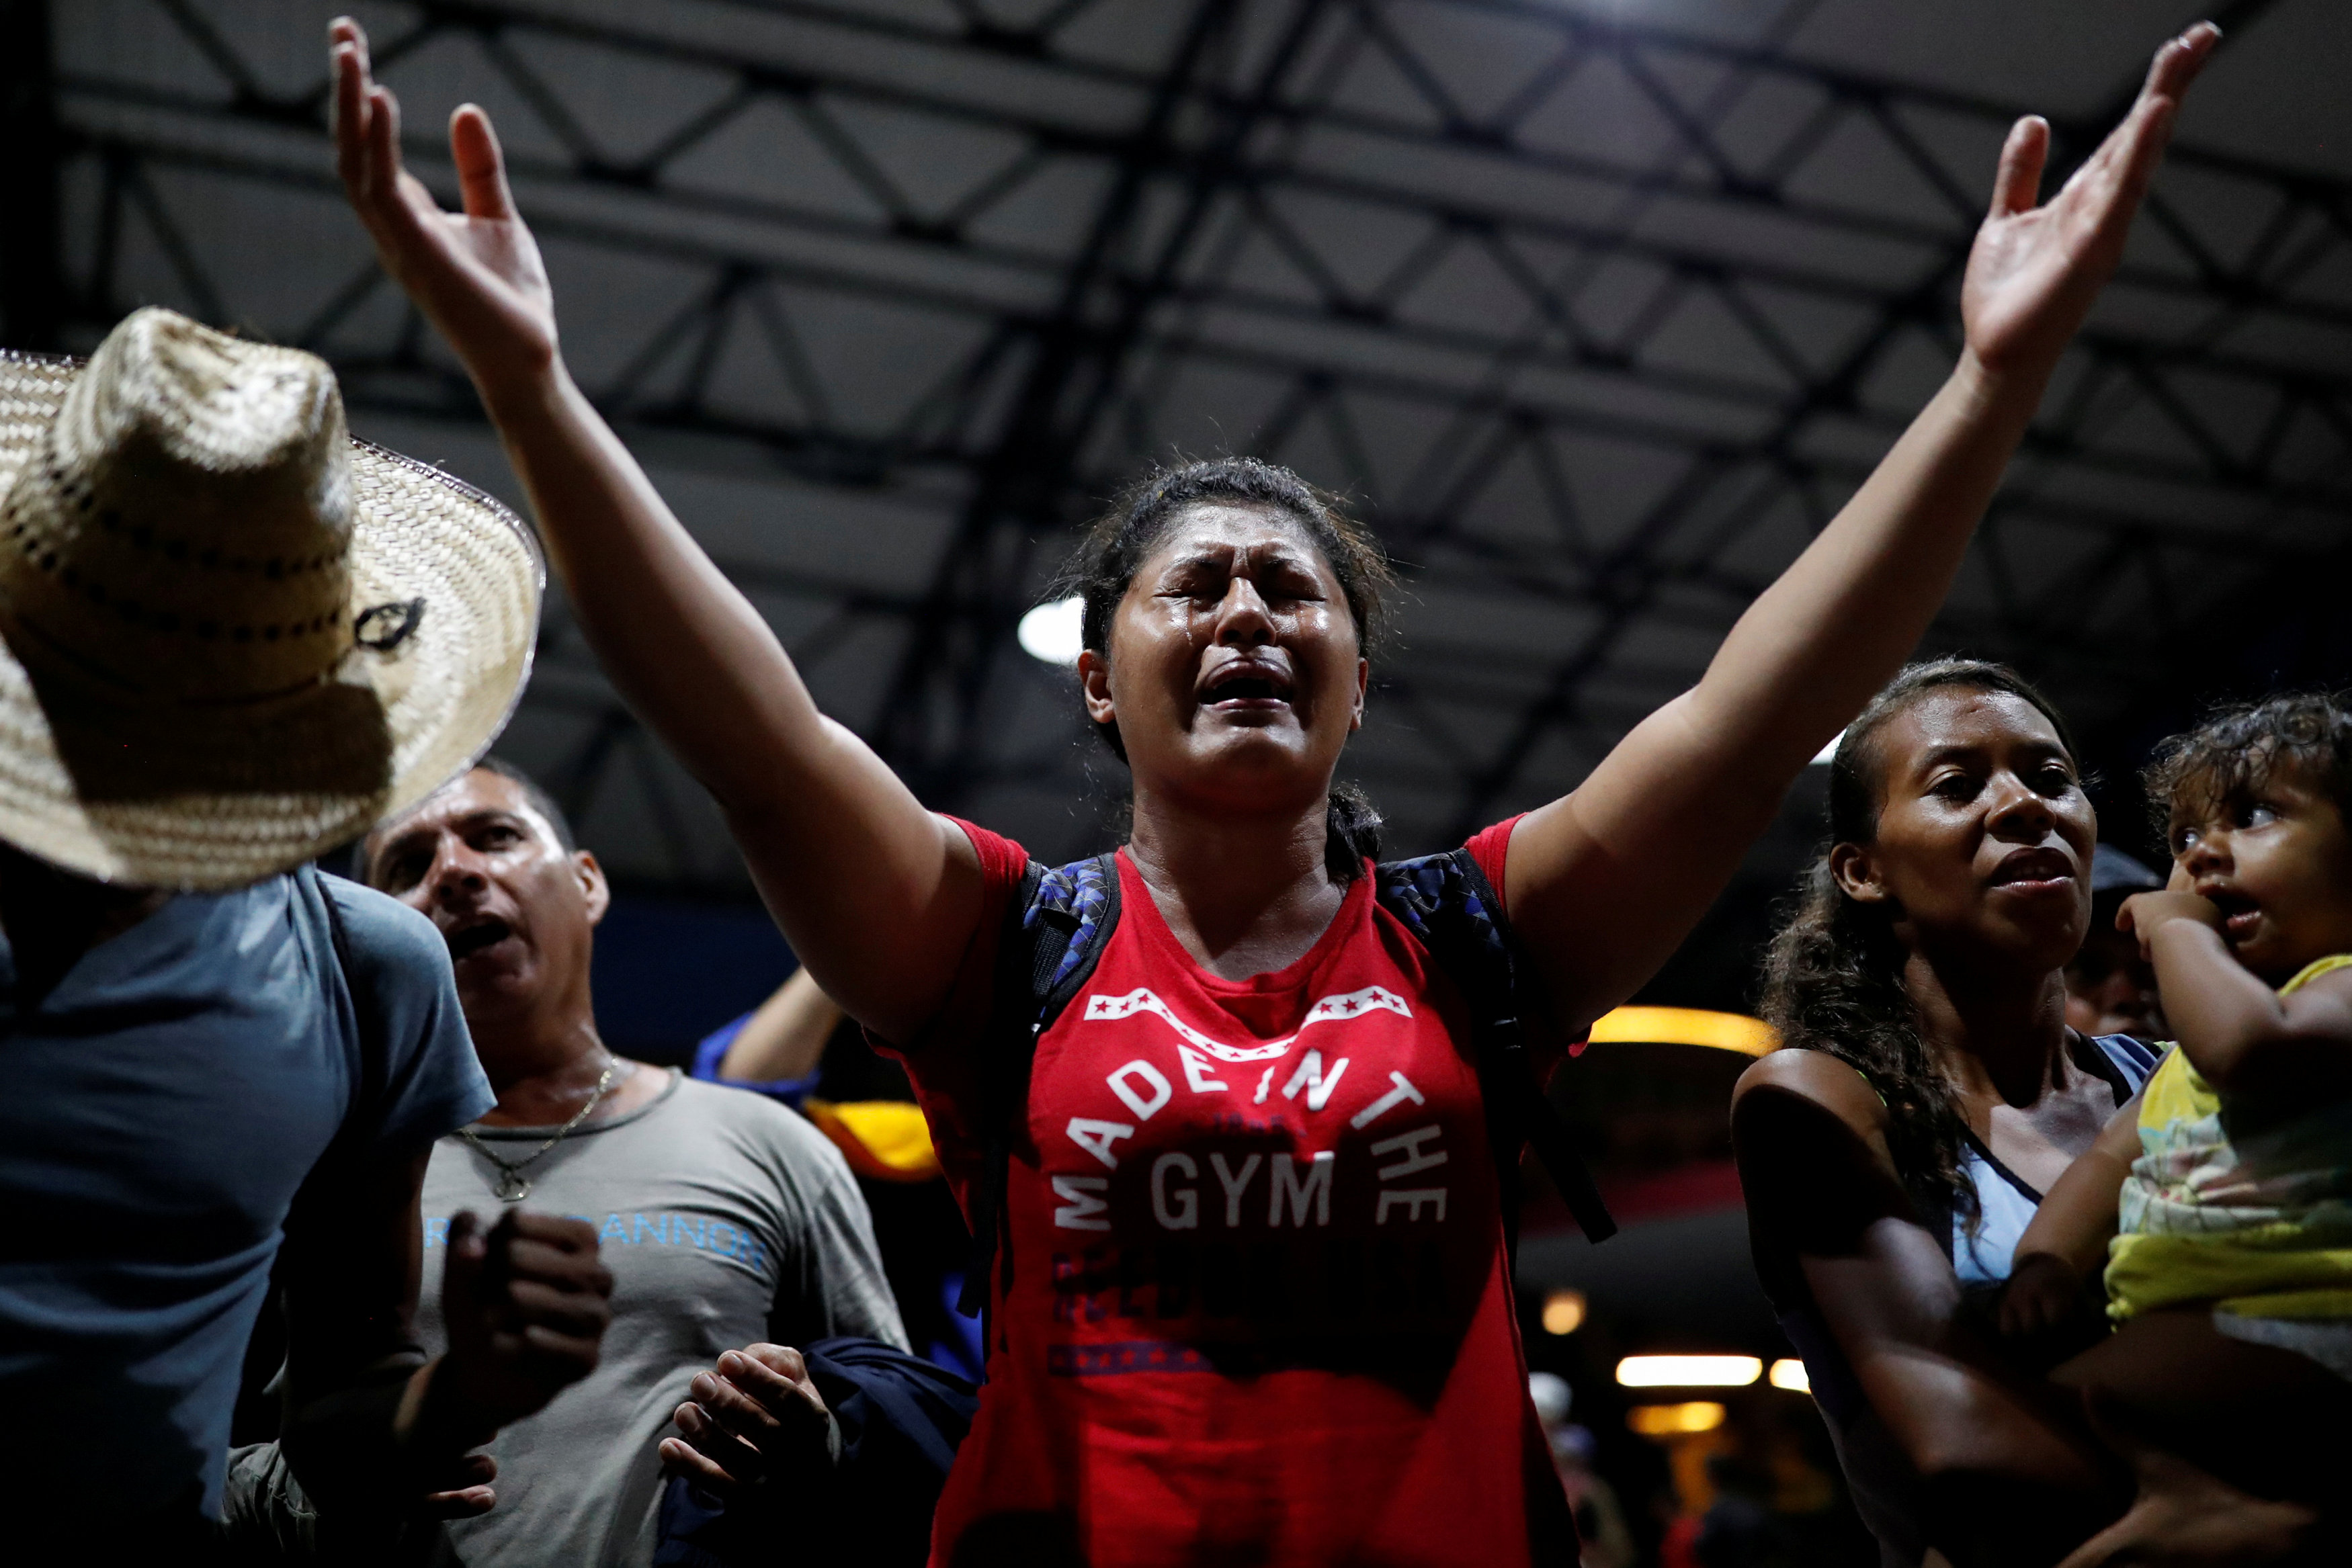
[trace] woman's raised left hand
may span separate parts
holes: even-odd
[[[331,26],[338,171],[352,204],[371,235],[383,265],[457,351],[482,388],[541,374],[555,364],[558,344],[551,288],[535,240],[515,208],[499,141],[487,114],[475,104],[462,105],[450,118],[450,144],[462,191],[463,211],[446,213],[428,189],[402,165],[398,100],[373,78],[365,34],[354,20],[341,16]]]
[[[1961,289],[1961,306],[1968,349],[1990,371],[2046,374],[2081,324],[2099,289],[2119,264],[2130,225],[2168,141],[2179,100],[2221,36],[2215,25],[2200,22],[2158,49],[2137,99],[2126,118],[2047,204],[2035,204],[2052,137],[2048,123],[2037,116],[2019,120],[2001,153],[1990,212],[1974,242]]]

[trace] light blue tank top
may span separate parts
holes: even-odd
[[[1979,1212],[1972,1233],[1964,1217],[1957,1212],[1951,1219],[1951,1255],[1956,1274],[1964,1287],[1998,1285],[2009,1277],[2016,1247],[2044,1196],[2014,1174],[1971,1134],[1963,1151],[1960,1174],[1977,1196]],[[2147,1079],[2160,1057],[2154,1049],[2128,1036],[2116,1035],[2090,1039],[2112,1071],[2105,1073],[2120,1104]]]

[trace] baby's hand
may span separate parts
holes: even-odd
[[[2138,936],[2143,960],[2153,962],[2150,944],[2158,929],[2177,920],[2190,920],[2219,932],[2223,923],[2218,905],[2193,892],[2170,889],[2139,894],[2126,899],[2117,912],[2116,928]]]
[[[2083,1282],[2069,1265],[2053,1254],[2034,1251],[2018,1258],[1999,1300],[1995,1318],[2000,1331],[2007,1339],[2031,1341],[2044,1339],[2068,1325],[2080,1310]]]

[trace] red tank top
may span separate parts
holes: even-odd
[[[1122,852],[1120,918],[1089,982],[1038,1042],[1024,1126],[1008,1172],[1006,1260],[993,1304],[987,1385],[935,1519],[933,1564],[981,1560],[1134,1568],[1246,1562],[1273,1565],[1528,1564],[1533,1540],[1574,1541],[1529,1401],[1478,1089],[1460,1000],[1414,938],[1355,880],[1334,922],[1308,953],[1283,970],[1233,982],[1206,972],[1181,947]],[[1003,908],[1027,859],[1017,844],[968,825],[991,891],[982,930],[944,1021],[904,1057],[960,1199],[982,1164],[969,1060]],[[1498,889],[1509,822],[1482,833],[1470,846]]]

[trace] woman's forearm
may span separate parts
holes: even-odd
[[[635,461],[557,361],[530,375],[480,385],[512,463],[524,483],[581,627],[623,698],[716,798],[761,889],[794,948],[860,1019],[888,1033],[905,1032],[927,1016],[953,971],[977,913],[977,879],[957,831],[935,817],[860,738],[821,714],[773,632],[689,536]]]
[[[794,950],[860,1020],[899,1039],[929,1017],[955,968],[979,908],[976,866],[960,831],[931,814],[863,740],[820,712],[774,632],[684,528],[635,459],[555,359],[492,378],[477,366],[476,382],[526,490],[578,622],[621,696],[714,796],[762,894]]]
[[[2049,369],[2038,364],[1992,371],[1966,352],[1948,381],[1830,525],[1738,621],[1688,701],[1696,725],[1748,768],[1785,782],[1887,678],[1917,644],[1950,587],[1973,532],[2040,402]]]
[[[797,971],[748,1019],[719,1064],[718,1075],[721,1080],[769,1082],[801,1078],[817,1069],[831,1034],[843,1017],[841,1009],[821,989],[806,967]]]
[[[1566,1019],[1578,1022],[1619,1001],[1654,973],[1724,883],[1801,768],[1902,664],[1929,623],[2056,364],[2119,257],[2179,99],[2218,35],[2200,27],[2160,48],[2134,110],[2046,204],[2037,202],[2050,140],[2044,121],[2021,120],[2006,142],[1959,291],[1965,349],[1956,371],[1821,536],[1739,619],[1697,685],[1634,728],[1570,796],[1528,814],[1513,833],[1505,894]]]
[[[1966,348],[1956,372],[1829,528],[1736,626],[1695,696],[1704,731],[1721,734],[1728,754],[1772,777],[1792,772],[1897,666],[1931,619],[2057,362],[2123,252],[2132,220],[2154,173],[2180,99],[2220,34],[2200,25],[2158,48],[2134,109],[2047,204],[2036,205],[2051,139],[2047,124],[2028,119],[2012,127],[1996,173],[1989,214],[1975,241],[1960,289]]]
[[[616,689],[724,803],[775,786],[779,766],[792,768],[795,755],[822,751],[821,716],[782,645],[748,600],[724,577],[675,517],[635,461],[557,361],[525,376],[481,387],[513,466],[524,483],[577,621]]]
[[[2034,409],[2044,376],[1989,371],[1969,355],[1833,522],[1738,620],[1698,685],[1644,719],[1570,797],[1528,815],[1514,836],[1507,873],[1512,915],[1547,965],[1545,977],[1567,1023],[1584,1021],[1620,1002],[1655,972],[1718,893],[1803,766],[1894,673],[1918,642],[1957,571],[1976,522]]]
[[[570,379],[560,356],[553,295],[534,239],[515,205],[496,133],[478,106],[461,106],[449,126],[465,211],[448,214],[401,165],[397,100],[373,78],[363,30],[348,17],[331,27],[338,172],[384,265],[467,364],[524,484],[583,630],[623,697],[717,798],[757,883],[795,948],[861,1019],[894,1034],[919,1024],[945,991],[979,915],[978,860],[959,831],[929,812],[871,749],[820,714],[775,635],[682,528],[628,452]]]

